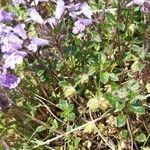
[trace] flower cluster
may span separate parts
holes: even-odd
[[[74,22],[74,26],[72,31],[75,35],[76,34],[80,33],[84,31],[86,27],[87,26],[91,25],[93,21],[92,18],[92,13],[91,9],[87,3],[86,2],[82,3],[81,2],[77,3],[70,2],[70,0],[57,0],[55,14],[56,15],[45,20],[43,19],[39,13],[31,3],[31,8],[29,10],[30,19],[40,24],[44,24],[48,22],[51,26],[53,28],[62,20],[63,16],[67,13],[70,15]],[[20,1],[14,0],[13,3],[18,3],[18,4],[22,3],[23,4],[28,3],[22,0]],[[47,2],[47,0],[36,0],[35,2],[36,6],[39,2]]]
[[[13,71],[17,65],[22,63],[24,58],[26,57],[28,53],[32,51],[35,52],[37,51],[37,47],[40,46],[47,44],[49,44],[49,42],[47,40],[41,39],[37,37],[31,37],[29,38],[26,31],[25,30],[25,25],[20,23],[13,19],[16,16],[12,16],[12,14],[5,12],[7,11],[1,10],[0,11],[0,46],[2,57],[3,64],[1,67],[0,81],[0,85],[11,89],[17,87],[20,82],[20,77],[15,76],[13,73]],[[24,41],[25,41],[28,40],[28,46],[27,44],[25,48],[23,45]]]
[[[76,34],[80,33],[85,30],[86,26],[90,25],[90,23],[91,25],[93,21],[92,18],[92,13],[91,9],[87,3],[86,2],[82,3],[80,3],[80,2],[76,4],[72,3],[69,2],[71,1],[67,1],[66,3],[62,0],[58,0],[57,3],[57,5],[55,13],[55,19],[58,20],[63,16],[66,11],[66,13],[68,12],[70,17],[72,18],[74,22],[73,33]]]
[[[19,5],[21,4],[26,5],[30,3],[30,7],[28,10],[29,17],[25,23],[26,24],[21,24],[15,19],[15,14],[13,13],[9,13],[3,10],[0,10],[0,46],[2,57],[1,61],[3,62],[1,66],[0,83],[0,85],[6,87],[10,89],[17,87],[21,80],[20,77],[17,76],[13,73],[16,66],[22,63],[24,58],[31,52],[36,52],[38,48],[38,46],[48,45],[50,41],[36,37],[31,36],[29,37],[27,32],[26,31],[26,27],[27,21],[31,21],[31,20],[37,23],[44,25],[47,23],[49,23],[53,29],[60,22],[65,14],[68,13],[74,21],[73,33],[76,34],[83,32],[88,25],[92,24],[93,20],[92,19],[92,12],[90,8],[86,2],[84,3],[80,3],[80,2],[75,4],[71,2],[69,1],[71,0],[57,0],[56,5],[55,16],[44,20],[41,15],[37,11],[34,6],[39,4],[39,2],[48,2],[48,0],[35,0],[31,4],[29,0],[12,0],[12,5]],[[29,43],[25,45],[24,43]]]

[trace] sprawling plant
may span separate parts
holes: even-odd
[[[12,0],[10,4],[0,8],[0,52],[1,56],[0,65],[0,83],[1,87],[0,98],[0,111],[4,111],[0,115],[0,132],[1,144],[4,149],[67,149],[71,150],[82,149],[147,149],[149,145],[149,124],[150,119],[148,115],[150,92],[150,20],[150,0],[117,1],[115,0],[110,1],[96,0],[91,1],[69,0]]]

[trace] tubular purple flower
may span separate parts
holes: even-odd
[[[75,20],[77,19],[77,14],[75,12],[71,12],[70,11],[69,16],[71,16],[72,19]]]
[[[12,44],[9,43],[7,44],[5,44],[1,46],[1,52],[4,53],[11,53],[18,49],[19,47],[16,46],[18,45],[11,43]]]
[[[73,31],[71,31],[75,34],[77,34],[84,31],[86,27],[87,26],[92,24],[92,20],[88,19],[80,19],[74,23]]]
[[[28,50],[32,52],[32,51],[35,52],[36,52],[38,48],[37,49],[37,44],[32,41],[31,41],[29,45],[27,46]]]
[[[5,37],[5,35],[10,33],[12,31],[12,27],[4,25],[3,23],[0,23],[0,31],[1,37],[2,39],[4,35]]]
[[[29,9],[29,14],[32,20],[36,22],[36,23],[43,24],[44,22],[44,21],[37,11],[36,10],[36,9],[32,7],[32,8]]]
[[[141,11],[145,12],[146,13],[150,13],[150,1],[145,1],[142,7],[141,6]]]
[[[52,18],[48,18],[46,22],[48,22],[53,29],[54,29],[55,26],[57,26],[57,22],[58,23],[55,17],[50,17]]]
[[[81,3],[76,3],[78,4],[71,4],[64,7],[67,8],[68,8],[69,12],[75,12],[80,10],[82,5]]]
[[[20,82],[21,80],[21,79],[13,74],[9,74],[3,75],[5,74],[0,74],[0,85],[1,85],[10,89],[16,88]]]
[[[1,39],[1,52],[6,53],[11,53],[21,48],[22,46],[20,42],[20,44],[9,41],[9,39],[7,35]]]
[[[65,11],[65,2],[62,0],[57,0],[57,4],[55,14],[55,18],[59,20],[61,18]]]
[[[17,25],[13,28],[13,30],[14,32],[24,39],[28,38],[27,37],[26,31],[24,29],[24,25],[19,24]]]
[[[64,0],[65,4],[65,5],[69,5],[70,4],[70,0]]]
[[[29,45],[27,47],[29,51],[31,51],[36,52],[38,48],[38,46],[40,46],[49,45],[49,41],[41,38],[36,37],[32,37],[32,38]]]
[[[143,5],[146,0],[133,0],[133,3],[139,5]]]
[[[0,22],[6,21],[11,22],[13,19],[10,14],[5,11],[0,9]]]
[[[146,13],[150,13],[150,1],[148,0],[133,0],[125,6],[128,7],[126,8],[133,6],[134,4],[137,5],[141,6],[141,11]]]
[[[32,37],[32,41],[38,46],[40,46],[49,45],[49,41],[48,40],[36,37]]]
[[[8,34],[7,33],[8,41],[14,43],[15,43],[19,45],[22,45],[23,41],[19,38],[17,37],[19,36],[17,36],[12,33]]]
[[[86,17],[89,19],[91,19],[92,15],[92,12],[90,7],[86,2],[82,4],[81,7],[81,11],[84,15]]]
[[[25,4],[25,0],[12,0],[12,4],[14,5],[19,4]]]
[[[10,54],[7,54],[3,55],[4,60],[5,58],[5,63],[3,67],[7,69],[7,68],[14,69],[17,64],[21,64],[23,62],[23,58],[27,55],[27,53],[22,51],[17,51]]]

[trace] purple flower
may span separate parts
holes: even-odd
[[[5,54],[2,55],[9,57],[8,56],[15,52],[16,54],[17,50],[19,52],[18,50],[22,48],[22,43],[24,42],[17,37],[17,36],[12,33],[8,34],[4,35],[6,36],[2,36],[1,41],[1,45],[0,49],[1,47],[1,52]]]
[[[150,1],[148,0],[133,0],[125,6],[128,7],[126,8],[133,6],[135,4],[141,6],[141,11],[143,12],[150,13]]]
[[[70,4],[70,0],[64,0],[65,4],[65,5],[69,5]]]
[[[4,53],[11,53],[17,49],[19,47],[15,47],[18,45],[14,44],[10,44],[8,43],[1,46],[1,52]]]
[[[13,5],[20,4],[26,4],[27,1],[29,2],[29,0],[16,0],[12,0]],[[48,2],[48,0],[35,0],[31,2],[31,6],[38,5],[39,2]]]
[[[9,34],[8,34],[4,36],[2,36],[1,43],[1,52],[6,53],[11,53],[18,49],[19,49],[23,46],[21,46],[22,43],[15,43],[15,42],[10,40],[9,38]],[[17,40],[15,41],[17,42]]]
[[[3,36],[11,32],[12,31],[12,27],[10,26],[6,26],[5,24],[1,23],[0,24],[0,36],[1,34],[0,38],[3,38]]]
[[[29,51],[31,51],[36,52],[38,48],[37,49],[37,44],[32,41],[31,41],[29,45],[27,47]]]
[[[48,22],[53,29],[54,29],[55,26],[57,26],[57,22],[58,23],[55,17],[50,17],[52,18],[48,18],[46,22]]]
[[[27,55],[27,53],[22,51],[18,51],[14,52],[10,54],[8,53],[7,55],[7,53],[3,55],[3,57],[5,60],[5,64],[2,66],[7,69],[7,68],[14,69],[17,64],[21,64],[23,62],[23,58]]]
[[[48,40],[36,37],[32,37],[32,39],[33,43],[34,43],[38,46],[40,46],[49,45],[49,41]]]
[[[19,38],[17,37],[19,36],[17,36],[12,33],[8,34],[7,34],[6,38],[7,36],[9,43],[13,43],[17,45],[16,46],[19,48],[22,48],[22,45],[23,41]]]
[[[13,30],[14,32],[24,39],[28,38],[27,37],[26,31],[24,29],[24,25],[19,24],[17,25],[13,28]]]
[[[84,31],[86,27],[87,26],[93,23],[92,22],[90,19],[80,19],[74,23],[73,31],[71,31],[75,34],[76,34],[80,33]]]
[[[61,18],[65,11],[65,2],[62,0],[57,0],[57,4],[55,14],[55,18],[59,20]]]
[[[1,85],[10,89],[16,88],[20,82],[21,79],[13,74],[5,74],[7,75],[1,74],[0,77],[0,85]]]
[[[150,1],[145,1],[141,8],[141,12],[142,11],[146,13],[150,13]]]
[[[82,5],[81,3],[76,3],[78,4],[71,4],[64,7],[67,8],[68,8],[69,12],[75,12],[80,10]]]
[[[49,41],[41,38],[36,37],[32,37],[32,38],[29,45],[27,47],[29,51],[31,51],[36,52],[38,48],[38,46],[42,46],[50,44],[49,43]]]
[[[133,3],[139,5],[143,5],[145,1],[146,0],[133,0]]]
[[[25,4],[25,1],[23,0],[12,0],[12,4],[14,5],[19,4]]]
[[[89,7],[88,3],[84,2],[85,3],[78,3],[74,5],[75,4],[71,4],[65,7],[68,8],[69,12],[69,15],[74,19],[76,19],[78,15],[79,15],[83,14],[86,18],[91,19],[92,15],[92,12],[90,6]]]
[[[36,22],[36,23],[43,24],[44,20],[42,18],[39,14],[34,7],[33,7],[29,9],[29,14],[32,20]]]
[[[90,6],[86,3],[86,2],[82,4],[81,7],[81,11],[84,15],[86,17],[89,19],[91,19],[92,13]]]
[[[13,19],[10,15],[10,14],[5,11],[0,9],[0,22],[7,21],[12,21]]]
[[[64,7],[68,8],[69,13],[69,17],[70,15],[74,21],[77,17],[78,13],[79,10],[80,12],[81,7],[81,3],[76,3],[78,4],[73,5],[75,4],[71,4],[67,6]]]

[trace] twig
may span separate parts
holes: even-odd
[[[102,116],[94,120],[88,122],[80,126],[65,133],[57,136],[53,138],[39,144],[35,146],[34,147],[34,148],[38,148],[38,147],[43,145],[47,145],[52,142],[57,140],[71,133],[75,132],[79,130],[81,130],[87,126],[89,124],[94,123],[101,120],[102,119],[109,116],[110,114],[108,113],[112,110],[111,109],[109,110],[102,115],[100,115]]]
[[[26,117],[27,117],[33,121],[47,128],[47,129],[51,129],[49,125],[48,125],[44,122],[26,113],[21,111],[19,107],[18,106],[14,106],[17,108],[18,112],[19,113]],[[63,133],[57,130],[53,130],[57,133],[60,134],[61,134]]]
[[[143,145],[144,148],[146,144],[150,137],[150,133],[149,133]]]
[[[129,118],[127,118],[127,126],[131,139],[131,150],[133,150],[133,146],[134,142],[133,140],[133,136],[129,122]]]
[[[66,124],[66,123],[57,117],[50,109],[41,99],[38,99],[46,108],[53,117],[60,122],[64,124]]]
[[[44,147],[50,150],[56,150],[52,148],[53,147],[46,146]]]
[[[105,143],[111,150],[115,150],[115,147],[108,141],[106,139],[101,133],[97,127],[94,121],[93,124],[95,127],[98,133],[101,138]],[[91,112],[90,113],[90,117],[93,122],[93,118]]]
[[[46,99],[42,97],[37,94],[33,94],[37,97],[36,98],[46,101],[44,102],[47,102],[52,105],[60,109],[59,107],[50,101],[49,101]]]
[[[100,13],[105,11],[106,12],[110,12],[117,11],[117,8],[107,8],[109,9],[104,9],[96,10],[92,10],[93,13],[98,13],[96,12]]]
[[[150,94],[148,94],[144,97],[146,98],[150,97]]]
[[[35,135],[36,131],[36,129],[30,137],[25,144],[25,147],[24,145],[23,150],[25,150],[27,145],[31,140],[34,135]]]

